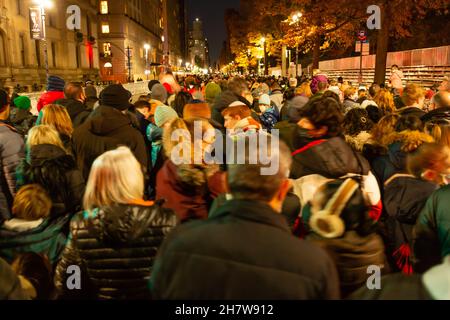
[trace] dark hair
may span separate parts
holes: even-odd
[[[419,131],[423,132],[424,130],[424,125],[420,118],[416,116],[402,116],[397,122],[395,129],[395,131],[400,132],[406,130],[415,131]]]
[[[145,100],[140,100],[134,103],[134,108],[137,109],[149,108],[150,110],[151,106],[150,102],[149,102]]]
[[[379,85],[375,83],[371,85],[369,89],[369,94],[373,99],[376,95],[381,89],[380,85]]]
[[[189,92],[180,91],[180,92],[176,94],[173,104],[174,109],[177,113],[180,118],[182,118],[185,105],[191,103],[193,100],[192,96]]]
[[[37,293],[36,300],[48,300],[52,297],[54,290],[52,267],[47,257],[39,254],[29,252],[31,253],[24,253],[18,256],[14,261],[11,266],[16,273],[29,281],[33,286]]]
[[[332,98],[321,97],[316,99],[313,99],[305,105],[301,112],[301,117],[306,118],[317,128],[325,126],[328,128],[327,136],[332,137],[338,136],[342,134],[343,130],[342,123],[343,125],[344,116],[337,101]]]
[[[246,80],[242,78],[238,77],[235,77],[228,81],[228,89],[237,95],[239,95],[239,96],[248,89],[248,84]]]
[[[369,118],[368,114],[366,110],[361,108],[354,108],[349,111],[345,116],[343,124],[344,130],[346,135],[354,136],[358,135],[361,131],[365,131],[369,132],[373,126],[373,122]]]
[[[318,84],[318,91],[323,91],[327,89],[328,87],[328,82],[322,81],[321,80]]]
[[[370,120],[375,124],[379,122],[379,121],[383,116],[383,114],[381,110],[377,106],[370,104],[366,107],[366,109],[367,113]]]

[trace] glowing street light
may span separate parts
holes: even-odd
[[[149,54],[148,54],[151,47],[148,43],[144,44],[145,54],[145,73],[147,77],[147,80],[149,80],[149,75],[150,73],[148,69],[148,62]]]
[[[46,35],[46,16],[45,9],[51,9],[53,6],[53,1],[51,0],[33,0],[34,3],[39,6],[41,13],[41,17],[43,28],[43,39],[42,39],[44,46],[44,55],[45,63],[46,75],[48,79],[49,73],[48,52],[48,49]]]

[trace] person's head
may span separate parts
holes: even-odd
[[[312,199],[311,204],[311,218],[309,223],[312,230],[322,237],[331,239],[341,237],[348,231],[355,231],[362,237],[366,236],[374,232],[375,221],[369,215],[370,208],[360,187],[359,182],[355,179],[349,178],[347,179],[339,179],[328,182],[319,187]]]
[[[9,118],[10,110],[10,98],[8,94],[5,90],[1,89],[0,90],[0,120],[5,120]]]
[[[263,135],[255,135],[259,139],[267,139],[267,149],[263,150],[259,150],[265,144],[259,143],[255,144],[258,149],[245,152],[245,160],[243,164],[228,164],[227,181],[229,191],[234,199],[240,200],[257,201],[268,203],[275,211],[280,212],[286,195],[290,188],[289,176],[289,172],[292,162],[291,153],[287,146],[281,141],[279,141],[279,148],[273,136]],[[267,155],[270,160],[270,164],[263,164],[259,156],[256,163],[251,161],[252,157],[250,153]],[[250,137],[243,137],[245,146],[248,150],[250,144],[249,141]],[[240,141],[235,141],[234,147],[238,146]],[[277,170],[273,173],[274,164]],[[270,169],[264,173],[263,169]]]
[[[47,91],[52,92],[63,92],[65,87],[65,82],[61,77],[53,75],[50,75],[47,79]]]
[[[376,96],[381,89],[379,85],[375,83],[371,85],[369,89],[369,94],[372,99]]]
[[[45,144],[54,145],[59,147],[64,150],[64,146],[61,140],[58,132],[53,126],[47,125],[39,125],[30,129],[27,139],[27,147],[31,149],[33,146]]]
[[[344,92],[344,98],[346,99],[350,99],[354,101],[356,101],[358,97],[357,91],[356,88],[352,87],[348,87]]]
[[[308,98],[312,96],[313,95],[310,87],[310,83],[309,81],[305,81],[297,88],[296,89],[295,94],[297,95],[304,96]]]
[[[433,110],[440,108],[450,108],[450,92],[448,91],[440,91],[432,97],[430,107],[430,111]]]
[[[66,108],[60,105],[51,104],[45,106],[42,110],[42,115],[40,124],[45,125],[49,125],[56,129],[59,134],[71,137],[74,129],[72,123],[71,119]]]
[[[342,76],[338,77],[337,81],[339,85],[340,84],[343,84],[344,81]]]
[[[298,80],[295,78],[290,78],[289,81],[289,86],[292,88],[296,88],[298,83]]]
[[[450,148],[445,145],[434,143],[424,143],[414,152],[407,155],[407,168],[410,173],[418,178],[433,182],[440,185],[445,185],[450,183]]]
[[[369,132],[373,126],[373,122],[369,119],[368,114],[366,110],[361,108],[354,108],[347,113],[344,118],[343,126],[345,134],[351,136],[357,136],[360,132],[365,131]]]
[[[144,116],[145,119],[149,119],[149,118],[151,115],[151,103],[145,100],[138,100],[138,101],[134,103],[134,107],[136,111],[137,111]]]
[[[442,121],[437,121],[429,122],[425,124],[425,133],[426,133],[433,137],[436,142],[450,147],[450,124],[449,122],[445,120],[440,120]]]
[[[85,94],[87,99],[90,100],[98,100],[97,91],[96,87],[92,85],[87,85],[85,89]]]
[[[392,139],[392,134],[395,133],[395,128],[400,116],[396,114],[388,114],[380,119],[380,121],[376,124],[374,126],[371,131],[372,139],[374,141],[380,146],[387,147],[391,143]]]
[[[156,108],[154,116],[154,120],[156,125],[161,128],[165,128],[169,123],[175,119],[179,118],[179,117],[176,111],[172,108],[167,106],[161,105]]]
[[[99,97],[100,105],[108,106],[116,109],[120,111],[125,113],[132,105],[130,104],[130,100],[132,96],[131,92],[127,90],[120,84],[114,84],[108,86],[101,92]]]
[[[341,107],[341,101],[339,95],[334,91],[328,90],[323,93],[322,97],[327,97],[332,98],[338,102]]]
[[[246,99],[251,103],[253,102],[253,97],[250,91],[249,90],[247,81],[243,78],[239,77],[235,77],[228,81],[228,90],[232,91],[233,93]]]
[[[49,258],[43,255],[31,252],[23,253],[16,257],[11,266],[14,271],[18,276],[22,287],[29,295],[33,300],[48,300],[52,298],[54,293],[53,270]]]
[[[373,105],[368,105],[366,108],[367,113],[369,117],[369,118],[374,124],[379,122],[383,115],[383,112],[377,106]]]
[[[210,106],[206,103],[194,103],[190,104],[186,104],[183,111],[183,119],[187,120],[188,119],[196,118],[207,119],[211,119],[212,113],[211,115],[211,110]]]
[[[180,92],[176,94],[175,99],[173,103],[173,107],[177,113],[179,117],[183,117],[183,111],[185,106],[193,101],[193,98],[191,94],[187,92],[181,91]]]
[[[401,116],[398,120],[395,129],[397,132],[406,131],[404,130],[415,131],[421,131],[421,133],[424,129],[424,125],[422,121],[419,117],[415,116]]]
[[[342,123],[343,125],[344,116],[341,111],[338,102],[332,98],[321,97],[321,98],[310,100],[304,108],[302,108],[300,114],[301,118],[298,123],[300,127],[307,130],[310,136],[315,137],[324,137],[322,136],[335,137],[341,135],[343,132]]]
[[[168,96],[167,90],[166,89],[162,84],[158,83],[157,83],[153,85],[151,92],[151,98],[154,100],[156,100],[164,104],[166,103]]]
[[[322,92],[325,92],[328,88],[328,82],[324,81],[320,81],[319,83],[318,81],[318,92],[324,93]]]
[[[26,96],[17,96],[13,101],[16,108],[23,110],[30,110],[31,106],[31,100]]]
[[[268,109],[271,107],[271,101],[269,95],[265,94],[262,94],[259,98],[259,103],[258,105],[261,112],[263,113]]]
[[[395,64],[391,66],[391,69],[392,71],[399,70],[399,69],[398,65]]]
[[[104,153],[95,160],[92,166],[86,186],[83,202],[84,209],[90,211],[96,208],[118,204],[128,204],[136,200],[142,200],[144,193],[144,177],[141,166],[129,148],[125,147],[119,147],[117,149]]]
[[[393,95],[386,89],[380,89],[379,91],[374,98],[374,101],[380,109],[385,115],[391,113],[395,112],[395,107]]]
[[[52,205],[51,199],[49,197],[46,190],[38,184],[30,184],[24,186],[20,188],[15,197],[13,202],[12,211],[13,216],[16,218],[28,221],[32,221],[36,220],[43,219],[49,216]]]
[[[251,111],[249,107],[241,102],[237,101],[231,104],[226,108],[221,113],[224,118],[224,124],[225,128],[229,129],[233,129],[238,122],[243,119],[247,117],[251,116]]]
[[[220,95],[222,91],[220,86],[217,84],[213,82],[211,82],[207,84],[205,88],[205,98],[207,103],[212,104],[215,102],[216,98]]]
[[[425,91],[419,86],[415,84],[407,84],[403,91],[402,100],[405,106],[414,106],[419,108],[422,109],[423,107],[424,102],[425,98]]]
[[[213,127],[206,119],[196,118],[189,119],[177,119],[171,122],[163,133],[163,145],[164,151],[168,159],[171,159],[173,163],[192,164],[203,164],[204,162],[205,153],[210,150],[211,147],[215,140],[215,132]],[[201,130],[202,134],[200,135],[196,134],[195,130]],[[178,146],[185,144],[186,147],[180,148]],[[175,135],[177,139],[173,140]]]
[[[363,98],[367,97],[367,90],[364,88],[365,89],[361,88],[359,89],[358,90],[358,96],[359,98]]]
[[[64,94],[66,99],[70,99],[77,100],[83,103],[86,99],[86,97],[84,89],[80,83],[74,82],[70,82],[65,86],[64,90]]]
[[[438,88],[439,91],[450,91],[450,82],[448,78],[445,78],[441,83]]]

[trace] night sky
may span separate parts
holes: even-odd
[[[222,46],[223,41],[226,40],[226,31],[224,19],[225,10],[228,8],[238,8],[239,4],[239,0],[187,0],[189,30],[192,30],[192,22],[198,17],[203,23],[203,27],[205,36],[208,40],[210,48],[210,56],[212,65],[218,60]]]

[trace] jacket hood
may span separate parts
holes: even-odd
[[[52,160],[63,157],[67,156],[66,152],[58,146],[47,144],[37,145],[32,147],[29,153],[30,160],[29,163],[33,166],[41,166],[45,161]]]
[[[94,210],[94,214],[98,215],[93,226],[96,231],[97,237],[108,242],[116,244],[128,244],[131,242],[135,242],[147,232],[150,227],[154,225],[163,225],[162,220],[167,218],[161,212],[163,209],[158,205],[153,205],[152,201],[141,205],[115,205]]]
[[[73,119],[79,114],[82,112],[87,110],[85,105],[81,102],[77,100],[73,99],[62,99],[57,101],[56,102],[56,103],[66,107],[66,109],[68,112],[71,119]]]
[[[399,133],[393,133],[391,139],[388,139],[394,142],[388,146],[388,155],[390,160],[394,166],[401,169],[405,167],[406,163],[406,157],[408,153],[415,151],[418,147],[424,143],[429,143],[433,142],[433,138],[427,134],[419,131],[414,131],[406,130]]]
[[[89,120],[90,124],[90,130],[93,134],[102,136],[107,135],[112,132],[131,125],[131,121],[128,116],[124,114],[118,110],[111,107],[105,106],[99,106],[93,113],[93,114]]]

